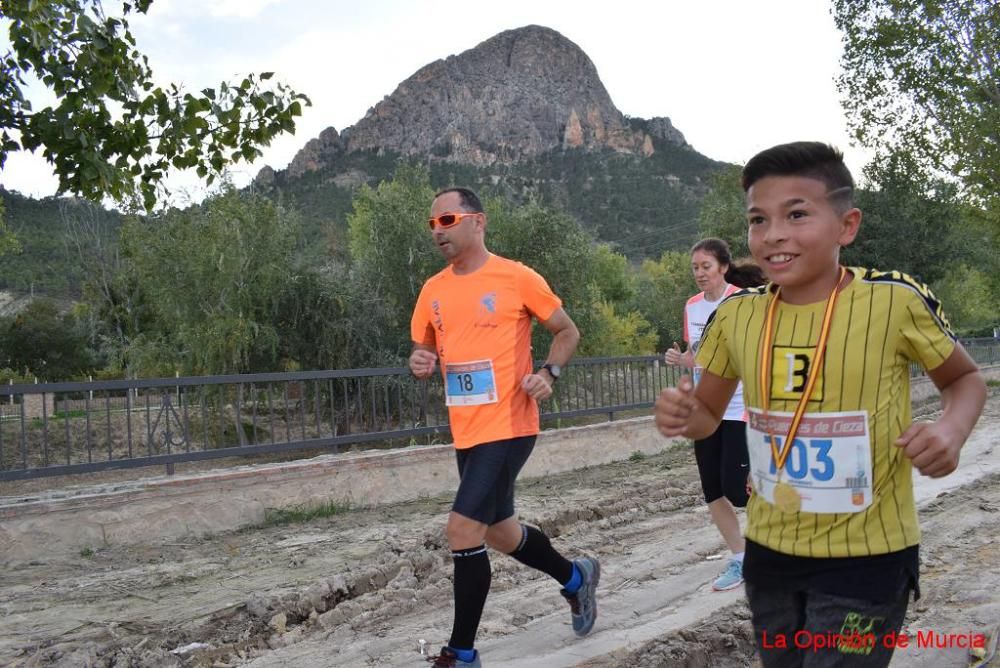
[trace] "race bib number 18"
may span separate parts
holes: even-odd
[[[784,465],[780,481],[792,486],[801,499],[800,511],[818,513],[854,513],[865,509],[872,504],[872,467],[867,411],[805,414]],[[774,434],[780,452],[793,414],[769,412],[766,424],[762,412],[750,409],[748,413],[747,436],[754,491],[774,505],[774,489],[779,477],[771,450],[769,434]]]
[[[445,369],[446,391],[446,406],[465,406],[495,403],[498,399],[493,368],[491,359],[471,362],[447,364]]]

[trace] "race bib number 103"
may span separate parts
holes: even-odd
[[[780,476],[780,482],[790,484],[801,499],[800,511],[818,513],[854,513],[865,509],[872,504],[872,465],[867,411],[807,414],[803,417]],[[770,435],[774,434],[778,449],[782,449],[793,414],[769,412],[766,423],[762,412],[752,409],[748,411],[747,436],[754,491],[774,505],[774,489],[779,479],[771,449]]]

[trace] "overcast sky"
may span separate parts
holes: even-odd
[[[665,0],[657,2],[590,2],[555,0],[411,0],[155,0],[148,15],[132,18],[133,30],[160,83],[177,82],[194,91],[252,72],[276,71],[276,77],[311,97],[313,104],[299,120],[296,134],[278,137],[255,163],[235,166],[233,178],[239,186],[249,181],[265,163],[282,170],[302,145],[331,125],[340,130],[357,122],[367,111],[423,65],[470,48],[504,30],[535,23],[555,29],[587,52],[616,106],[627,115],[640,117],[667,116],[698,151],[716,160],[743,163],[757,151],[778,143],[805,139],[828,141],[843,149],[856,178],[871,155],[850,145],[836,84],[841,47],[828,0]],[[54,194],[57,181],[41,157],[20,154],[11,156],[0,176],[2,186],[38,197]],[[199,198],[193,175],[171,178],[177,197]],[[120,4],[105,1],[108,13],[120,11]],[[5,33],[0,48],[8,46]]]

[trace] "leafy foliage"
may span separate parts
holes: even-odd
[[[386,355],[402,357],[410,352],[409,324],[411,312],[424,280],[444,267],[444,262],[430,240],[425,221],[434,193],[425,170],[404,164],[399,169],[395,179],[381,183],[375,190],[362,185],[354,200],[354,210],[348,217],[351,270],[350,281],[355,290],[356,313],[363,313],[378,324],[366,339],[370,355],[381,349]]]
[[[588,232],[626,257],[639,259],[658,255],[664,248],[677,249],[689,247],[697,238],[696,218],[708,175],[720,165],[689,148],[663,144],[648,158],[605,151],[567,150],[552,151],[521,162],[480,167],[437,159],[423,160],[387,152],[359,151],[336,155],[328,167],[295,177],[279,171],[272,185],[262,186],[265,192],[277,193],[302,211],[306,239],[319,239],[318,224],[334,240],[333,247],[341,248],[342,230],[352,206],[352,198],[357,192],[343,175],[354,175],[373,187],[392,178],[401,163],[428,170],[429,181],[434,190],[455,185],[473,188],[482,196],[494,196],[518,206],[534,202],[569,214]]]
[[[496,188],[492,186],[493,178],[485,169],[477,185],[517,203],[524,203],[533,199],[553,208],[565,211],[578,220],[589,232],[621,254],[636,260],[657,255],[664,249],[678,249],[690,246],[697,238],[696,218],[700,202],[705,190],[704,178],[720,165],[690,149],[673,146],[662,146],[651,156],[647,157],[579,149],[549,152],[522,164],[512,165],[499,175]]]
[[[1000,58],[1000,4],[992,0],[834,0],[834,18],[843,35],[843,75],[838,79],[844,106],[856,137],[865,145],[904,149],[935,169],[944,169],[961,178],[970,191],[984,199],[996,198],[996,184],[1000,182]]]
[[[990,276],[982,269],[962,264],[952,267],[933,287],[935,294],[945,307],[947,315],[960,336],[977,336],[984,332],[990,332],[995,325],[1000,324],[1000,294],[991,288]]]
[[[639,270],[638,283],[635,300],[635,307],[651,324],[658,336],[657,350],[665,350],[683,339],[683,312],[687,299],[697,291],[692,276],[690,265],[690,257],[687,252],[673,251],[665,251],[658,260],[645,260]]]
[[[229,191],[197,207],[148,221],[130,221],[123,230],[123,248],[130,262],[129,273],[154,315],[156,327],[148,328],[134,344],[133,354],[144,372],[161,374],[179,370],[186,374],[245,372],[251,369],[273,368],[278,354],[280,336],[274,321],[287,285],[294,281],[297,222],[291,214],[264,198]]]
[[[25,376],[35,376],[42,380],[58,381],[76,377],[93,368],[93,356],[88,344],[86,334],[72,314],[61,314],[57,303],[49,299],[36,299],[14,317],[0,320],[0,368],[5,367],[23,372]]]
[[[273,197],[229,190],[199,206],[121,225],[121,219],[79,201],[54,199],[38,202],[6,193],[11,219],[24,239],[25,255],[39,251],[31,231],[43,231],[58,242],[51,246],[78,286],[82,285],[85,304],[74,309],[74,330],[83,337],[80,349],[99,348],[108,373],[155,375],[385,366],[401,364],[410,349],[408,322],[417,293],[426,278],[444,266],[424,223],[434,191],[433,171],[395,160],[396,176],[376,186],[342,187],[316,179],[315,196],[329,190],[350,202],[347,233],[332,219],[305,232],[286,192],[272,191]],[[493,252],[525,262],[546,277],[583,333],[579,354],[585,356],[644,354],[662,350],[680,340],[684,302],[694,291],[687,244],[635,266],[609,244],[601,243],[573,215],[530,194],[523,200],[495,195],[487,198],[487,245]],[[997,266],[991,252],[997,238],[984,209],[957,201],[954,186],[924,174],[904,155],[884,158],[868,169],[873,188],[858,195],[866,216],[858,243],[844,252],[845,261],[913,273],[932,283],[958,331],[979,331],[996,312]],[[730,169],[715,177],[709,201],[729,202],[742,227],[742,195]],[[533,344],[538,351],[547,349],[549,334],[536,326]],[[384,156],[372,155],[367,164],[382,169]],[[705,212],[705,222],[723,219]],[[121,247],[109,242],[121,232]],[[48,275],[37,264],[37,279]],[[461,165],[451,175],[460,179]]]
[[[0,17],[8,19],[11,50],[0,59],[0,169],[10,152],[39,149],[56,170],[60,192],[74,193],[99,202],[106,195],[123,202],[138,194],[148,210],[155,205],[158,185],[170,168],[193,168],[210,183],[228,164],[241,160],[252,161],[277,133],[294,130],[294,120],[310,100],[282,84],[267,84],[273,74],[248,75],[237,83],[227,83],[192,94],[175,85],[157,87],[146,57],[138,50],[126,17],[135,12],[146,14],[153,0],[139,0],[123,3],[123,17],[106,16],[100,0],[5,0],[0,7]],[[36,110],[24,91],[36,81],[53,91],[58,103]]]
[[[856,205],[863,211],[863,220],[857,239],[842,252],[843,262],[862,266],[905,271],[928,283],[938,281],[962,256],[969,257],[970,243],[964,243],[969,230],[964,223],[963,209],[957,198],[957,190],[954,184],[928,175],[907,153],[895,153],[878,158],[866,168],[866,175],[873,188],[858,192]]]
[[[614,304],[595,298],[592,302],[592,314],[590,318],[590,326],[582,343],[580,352],[582,356],[626,356],[655,354],[659,336],[639,311],[632,310],[620,316]]]
[[[444,266],[444,262],[430,242],[425,221],[435,190],[431,187],[426,170],[402,164],[393,180],[383,182],[376,190],[363,185],[354,199],[354,212],[349,215],[350,253],[356,270],[375,282],[370,291],[391,298],[392,306],[403,305],[409,307],[414,303],[424,280]]]
[[[709,181],[709,190],[702,202],[698,215],[698,225],[702,238],[713,237],[727,241],[733,258],[750,256],[747,241],[746,202],[741,183],[742,166],[728,165],[713,174]]]
[[[302,266],[289,280],[278,295],[274,325],[278,334],[278,346],[275,361],[266,367],[253,367],[255,371],[265,368],[272,370],[323,369],[379,366],[381,350],[375,347],[380,342],[372,337],[374,329],[380,321],[377,307],[364,308],[367,298],[364,292],[357,289],[349,274],[342,268],[330,268],[326,270],[310,266]]]
[[[521,206],[513,206],[500,199],[490,199],[487,206],[490,221],[488,229],[487,244],[494,253],[517,260],[531,267],[545,278],[555,293],[562,299],[564,308],[574,320],[582,334],[578,355],[604,354],[600,342],[610,340],[617,323],[613,322],[614,311],[607,302],[614,296],[627,295],[631,289],[627,263],[606,246],[600,245],[568,214],[533,201]],[[550,337],[543,328],[535,328],[533,343],[536,350],[547,350]],[[595,337],[599,322],[608,333],[605,337]],[[641,334],[642,327],[637,324],[631,343],[639,343],[636,333]]]

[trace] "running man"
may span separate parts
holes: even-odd
[[[574,632],[581,637],[590,632],[597,616],[596,593],[600,572],[598,560],[586,557],[570,561],[557,552],[542,531],[519,522],[514,507],[515,478],[532,452],[539,429],[538,402],[549,398],[562,369],[576,351],[580,333],[542,276],[520,263],[490,253],[484,244],[487,218],[477,194],[465,188],[449,188],[434,196],[429,223],[434,241],[450,265],[423,284],[410,324],[414,344],[408,365],[416,378],[430,378],[438,361],[444,378],[451,430],[456,451],[460,482],[446,530],[454,562],[454,623],[450,641],[433,660],[436,668],[481,666],[474,642],[492,579],[487,545],[553,577],[562,587],[561,593],[570,604]],[[534,373],[531,349],[532,317],[554,335],[546,363]]]

